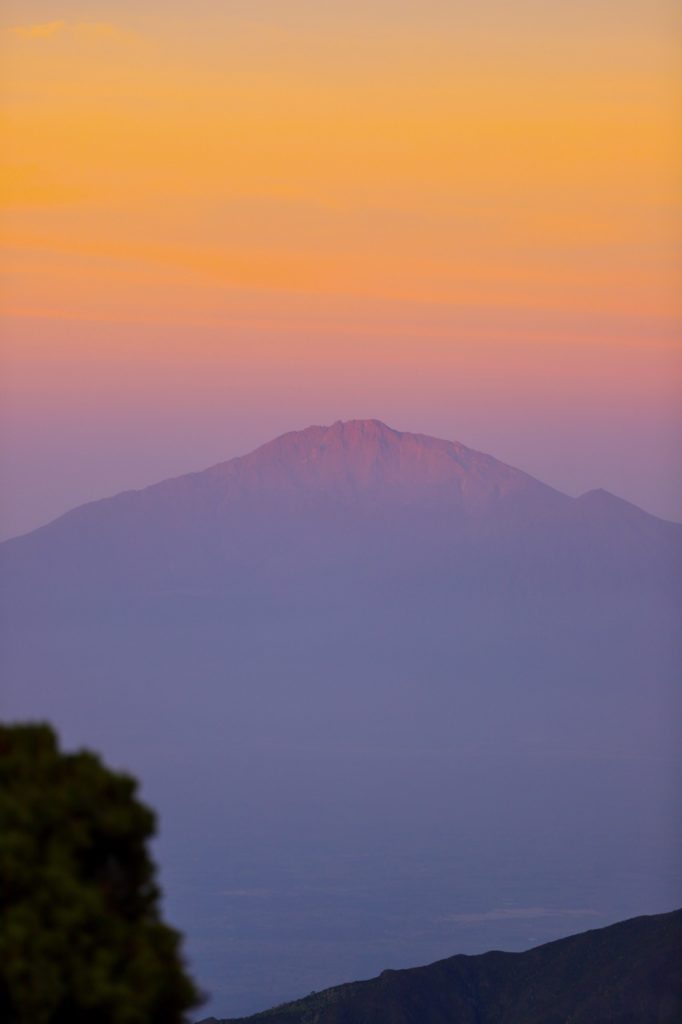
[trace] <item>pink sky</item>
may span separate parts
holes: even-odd
[[[46,0],[6,6],[0,18],[4,70],[0,103],[8,145],[3,152],[2,259],[3,351],[0,357],[0,536],[26,531],[79,502],[243,453],[276,433],[338,418],[378,417],[399,428],[439,434],[489,451],[572,493],[601,485],[667,517],[682,518],[682,486],[677,472],[680,426],[680,96],[675,4],[626,0],[615,14],[606,0],[581,7],[522,0],[513,7],[491,0],[464,11],[449,3],[331,3],[169,4],[68,0],[57,10]]]
[[[341,325],[278,332],[282,348],[273,354],[270,329],[195,327],[190,339],[203,353],[195,358],[184,327],[25,320],[15,324],[4,360],[5,399],[2,410],[3,531],[6,536],[36,526],[74,504],[205,466],[245,452],[278,433],[340,418],[377,417],[393,426],[459,440],[521,467],[573,495],[601,485],[663,516],[682,518],[682,491],[677,471],[680,431],[678,393],[679,357],[669,345],[628,345],[610,340],[580,346],[567,337],[546,345],[543,324],[529,341],[527,329],[517,338],[502,326],[489,337],[476,337],[470,324],[441,326],[429,309],[396,332],[371,324],[366,335]]]

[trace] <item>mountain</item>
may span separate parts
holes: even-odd
[[[682,910],[666,914],[637,918],[542,945],[523,953],[491,952],[476,956],[455,956],[424,967],[397,971],[387,970],[372,980],[342,985],[250,1017],[220,1021],[210,1017],[202,1024],[244,1024],[247,1020],[263,1024],[554,1024],[676,1024],[682,1017],[682,969],[679,962],[682,945]]]
[[[499,587],[504,571],[532,586],[558,572],[583,586],[601,582],[619,591],[626,582],[674,586],[671,569],[679,555],[682,527],[660,520],[602,491],[575,500],[492,458],[455,443],[393,430],[371,419],[311,428],[283,435],[251,453],[205,470],[79,507],[45,527],[0,546],[0,565],[13,606],[24,601],[34,605],[38,595],[53,597],[101,589],[148,594],[197,593],[230,594],[240,587],[286,588],[324,569],[338,577],[392,578],[426,572],[464,574],[477,589],[493,575],[493,587]]]
[[[682,903],[675,783],[680,771],[680,602],[682,530],[602,491],[574,499],[495,459],[454,443],[395,430],[372,420],[306,428],[215,467],[79,507],[39,530],[0,545],[0,712],[6,719],[47,718],[59,729],[64,745],[87,745],[144,780],[146,797],[160,811],[162,862],[178,904],[168,912],[192,937],[191,951],[204,986],[215,992],[216,1009],[244,1014],[304,991],[377,970],[390,954],[393,964],[426,962],[465,942],[473,950],[559,937],[575,926],[570,907],[597,911],[610,921]],[[520,907],[569,907],[534,921],[486,914],[511,902]]]

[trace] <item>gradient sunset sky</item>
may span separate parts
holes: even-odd
[[[10,1],[0,16],[2,56],[2,264],[3,339],[0,424],[1,536],[24,532],[75,504],[238,455],[284,430],[353,417],[379,417],[397,428],[438,434],[490,452],[573,494],[601,485],[669,518],[682,518],[682,486],[677,468],[681,443],[680,217],[682,71],[678,4],[640,0],[605,2],[393,0],[196,0]]]

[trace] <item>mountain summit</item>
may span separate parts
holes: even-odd
[[[477,587],[483,581],[526,578],[525,588],[559,574],[607,580],[662,578],[673,561],[682,530],[600,491],[575,500],[499,460],[455,442],[395,430],[372,418],[289,432],[244,455],[206,469],[79,507],[42,528],[0,546],[0,569],[8,576],[13,600],[68,591],[132,588],[139,593],[178,590],[233,592],[241,587],[289,587],[293,581],[321,583],[321,570],[336,575],[357,572],[377,579],[436,571]]]
[[[331,427],[317,426],[284,434],[244,457],[220,464],[207,472],[226,482],[255,486],[265,485],[270,489],[325,491],[341,499],[354,500],[365,494],[392,496],[408,501],[431,496],[477,505],[525,490],[559,495],[527,475],[491,457],[459,444],[424,435],[397,431],[374,419],[335,422]]]

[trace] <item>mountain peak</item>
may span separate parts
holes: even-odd
[[[247,455],[212,467],[207,474],[232,493],[245,487],[271,501],[304,499],[306,505],[317,496],[343,505],[367,503],[372,507],[383,504],[389,513],[393,503],[398,507],[438,503],[443,509],[457,508],[473,515],[499,506],[500,502],[526,500],[555,503],[570,500],[519,470],[461,444],[426,435],[396,430],[377,418],[334,421],[331,425],[316,425],[283,434]]]
[[[79,507],[39,531],[3,545],[7,557],[33,564],[37,580],[44,564],[63,564],[63,575],[80,587],[79,578],[145,578],[147,587],[161,586],[160,579],[234,580],[242,570],[248,580],[279,567],[281,577],[312,558],[340,565],[364,552],[358,562],[365,568],[376,557],[412,564],[422,558],[468,566],[490,566],[500,552],[525,549],[528,562],[533,550],[543,565],[551,564],[546,554],[554,542],[584,551],[600,547],[609,553],[611,542],[637,548],[647,565],[670,563],[666,544],[676,544],[680,528],[665,524],[599,491],[576,501],[504,462],[455,442],[391,428],[378,419],[359,419],[314,426],[281,435],[248,454],[197,472]],[[23,592],[39,591],[44,585],[33,582],[32,570],[24,575]]]
[[[327,429],[328,433],[341,436],[361,442],[372,439],[383,439],[397,441],[402,436],[402,432],[396,430],[378,419],[371,418],[367,419],[337,420]]]
[[[267,449],[273,445],[280,446],[330,444],[337,444],[349,449],[377,443],[388,445],[396,445],[405,434],[390,427],[379,419],[370,418],[366,419],[337,420],[330,425],[315,425],[299,430],[290,431],[265,444],[262,448]]]
[[[340,444],[347,448],[360,447],[377,443],[388,445],[396,445],[406,433],[394,429],[378,419],[369,418],[365,419],[337,420],[330,425],[312,426],[301,430],[289,432],[275,439],[275,443],[285,438],[300,438],[302,442],[309,441],[314,443]]]
[[[614,494],[603,488],[595,488],[582,494],[577,500],[580,505],[589,510],[592,515],[609,516],[617,514],[622,521],[636,522],[644,522],[664,524],[666,528],[679,529],[678,524],[669,522],[643,510],[634,504]]]
[[[381,420],[374,418],[362,418],[361,419],[339,420],[335,421],[328,429],[332,431],[346,432],[349,431],[356,432],[360,434],[380,434],[387,433],[392,435],[399,436],[401,432],[390,427]]]

